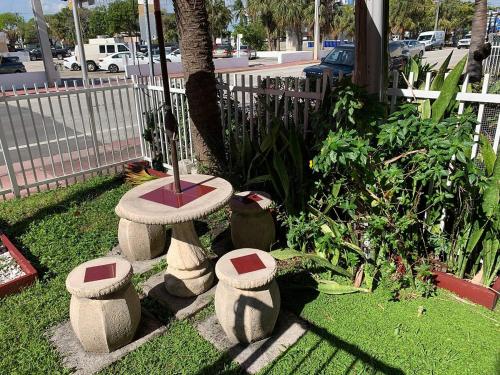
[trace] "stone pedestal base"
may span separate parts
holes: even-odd
[[[118,236],[120,246],[124,255],[131,261],[146,260],[155,258],[163,253],[165,249],[166,237],[165,227],[162,225],[147,225],[134,222],[121,218],[119,223]]]
[[[85,351],[99,353],[108,353],[117,349],[131,342],[134,336],[140,320],[141,314],[141,308],[139,298],[133,286],[130,284],[125,288],[97,299],[80,297],[73,295],[70,304],[70,318],[72,327],[76,335],[83,347]]]
[[[269,210],[265,210],[254,212],[249,212],[241,213],[233,209],[233,212],[231,216],[231,236],[233,244],[236,249],[243,248],[251,248],[269,251],[271,246],[274,242],[276,237],[274,220]]]
[[[183,297],[190,297],[202,294],[212,286],[214,279],[213,269],[199,240],[192,221],[181,223],[173,224],[171,243],[166,257],[168,265],[165,276],[165,285],[168,292],[174,296]]]
[[[216,314],[221,326],[226,334],[229,340],[234,343],[251,343],[265,338],[271,335],[277,320],[280,309],[280,294],[278,286],[274,279],[271,283],[265,286],[251,290],[241,290],[233,287],[221,281],[218,283],[215,296],[215,306]]]

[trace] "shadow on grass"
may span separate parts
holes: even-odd
[[[96,198],[102,194],[123,184],[123,179],[118,176],[110,180],[107,180],[83,190],[78,189],[67,196],[62,200],[41,208],[30,215],[12,225],[8,224],[5,220],[0,219],[0,227],[7,235],[17,248],[22,249],[23,254],[38,271],[41,280],[43,277],[48,270],[29,249],[23,246],[16,238],[26,232],[31,224],[35,222],[40,221],[49,215],[60,214],[68,211],[74,204],[78,204]],[[50,194],[50,192],[43,192],[39,194]],[[30,197],[21,199],[31,199]]]
[[[308,369],[310,374],[321,374],[328,373],[328,367],[339,353],[343,352],[353,357],[352,363],[344,369],[336,370],[345,375],[359,373],[357,365],[361,364],[367,373],[374,373],[404,375],[403,371],[379,360],[361,349],[356,345],[346,341],[333,334],[324,328],[306,321],[307,330],[315,335],[317,339],[300,358],[296,358],[290,368],[283,370],[282,365],[278,366],[279,358],[286,354],[292,347],[288,348],[280,357],[258,374],[270,374],[275,368],[278,372],[290,374],[304,373],[299,369],[306,361],[311,359],[314,353],[319,350],[324,353],[320,346],[325,343],[332,348],[331,353],[326,357],[321,357],[321,363],[314,363],[318,367]],[[282,306],[292,311],[299,316],[306,305],[317,298],[318,292],[308,287],[315,282],[307,271],[299,271],[282,275],[277,278],[280,286]],[[217,361],[200,369],[197,373],[198,375],[209,374],[225,374],[229,375],[245,373],[242,368],[230,368],[232,361],[246,346],[235,345],[220,355]],[[266,354],[267,349],[277,341],[283,330],[277,327],[273,336],[261,346],[258,350],[245,360],[241,367],[248,368]],[[300,286],[295,287],[297,282],[301,282]]]

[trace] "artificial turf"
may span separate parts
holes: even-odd
[[[486,374],[500,374],[500,313],[458,301],[451,294],[443,292],[432,298],[390,302],[383,290],[372,293],[337,296],[317,295],[312,290],[290,288],[289,275],[285,273],[279,279],[283,305],[308,321],[309,332],[272,364],[262,370],[262,374]],[[107,253],[117,242],[117,219],[113,209],[121,195],[130,187],[111,177],[98,177],[72,186],[0,204],[0,224],[42,274],[39,281],[19,294],[0,299],[0,374],[51,374],[68,372],[44,335],[48,328],[68,318],[69,296],[64,287],[65,277],[72,268],[84,261]],[[102,372],[109,374],[235,374],[241,372],[238,366],[198,335],[191,321],[176,321],[152,302],[145,299],[146,307],[153,310],[168,326],[167,333],[150,341]],[[207,227],[218,227],[225,216],[219,213]],[[199,319],[213,312],[213,306],[209,306],[192,319]],[[150,274],[134,277],[134,284],[140,292],[140,283]],[[205,235],[201,240],[208,244],[213,237]],[[163,262],[153,272],[165,268]]]

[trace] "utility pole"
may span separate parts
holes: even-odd
[[[320,0],[315,0],[314,24],[314,42],[313,59],[315,60],[319,60],[320,56],[320,33],[319,14]]]
[[[31,3],[34,16],[36,22],[41,51],[46,75],[46,79],[48,84],[52,84],[59,79],[59,75],[58,75],[54,65],[48,34],[48,29],[43,12],[40,0],[32,0]]]
[[[437,31],[438,29],[439,16],[440,4],[441,0],[435,0],[436,4],[435,21],[434,27],[434,31]]]
[[[78,12],[78,8],[81,4],[81,0],[73,0],[73,6],[72,8],[76,35],[80,60],[80,64],[82,72],[83,84],[85,88],[88,84],[88,72],[86,60],[82,34]]]

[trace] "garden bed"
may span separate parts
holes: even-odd
[[[497,278],[496,282],[489,288],[470,282],[470,281],[458,278],[451,274],[439,271],[434,271],[436,285],[441,288],[445,289],[452,292],[460,297],[481,305],[493,310],[496,304],[500,290],[500,278]]]
[[[0,298],[8,295],[13,294],[30,285],[34,282],[37,276],[37,271],[31,264],[12,243],[5,234],[0,232]]]

